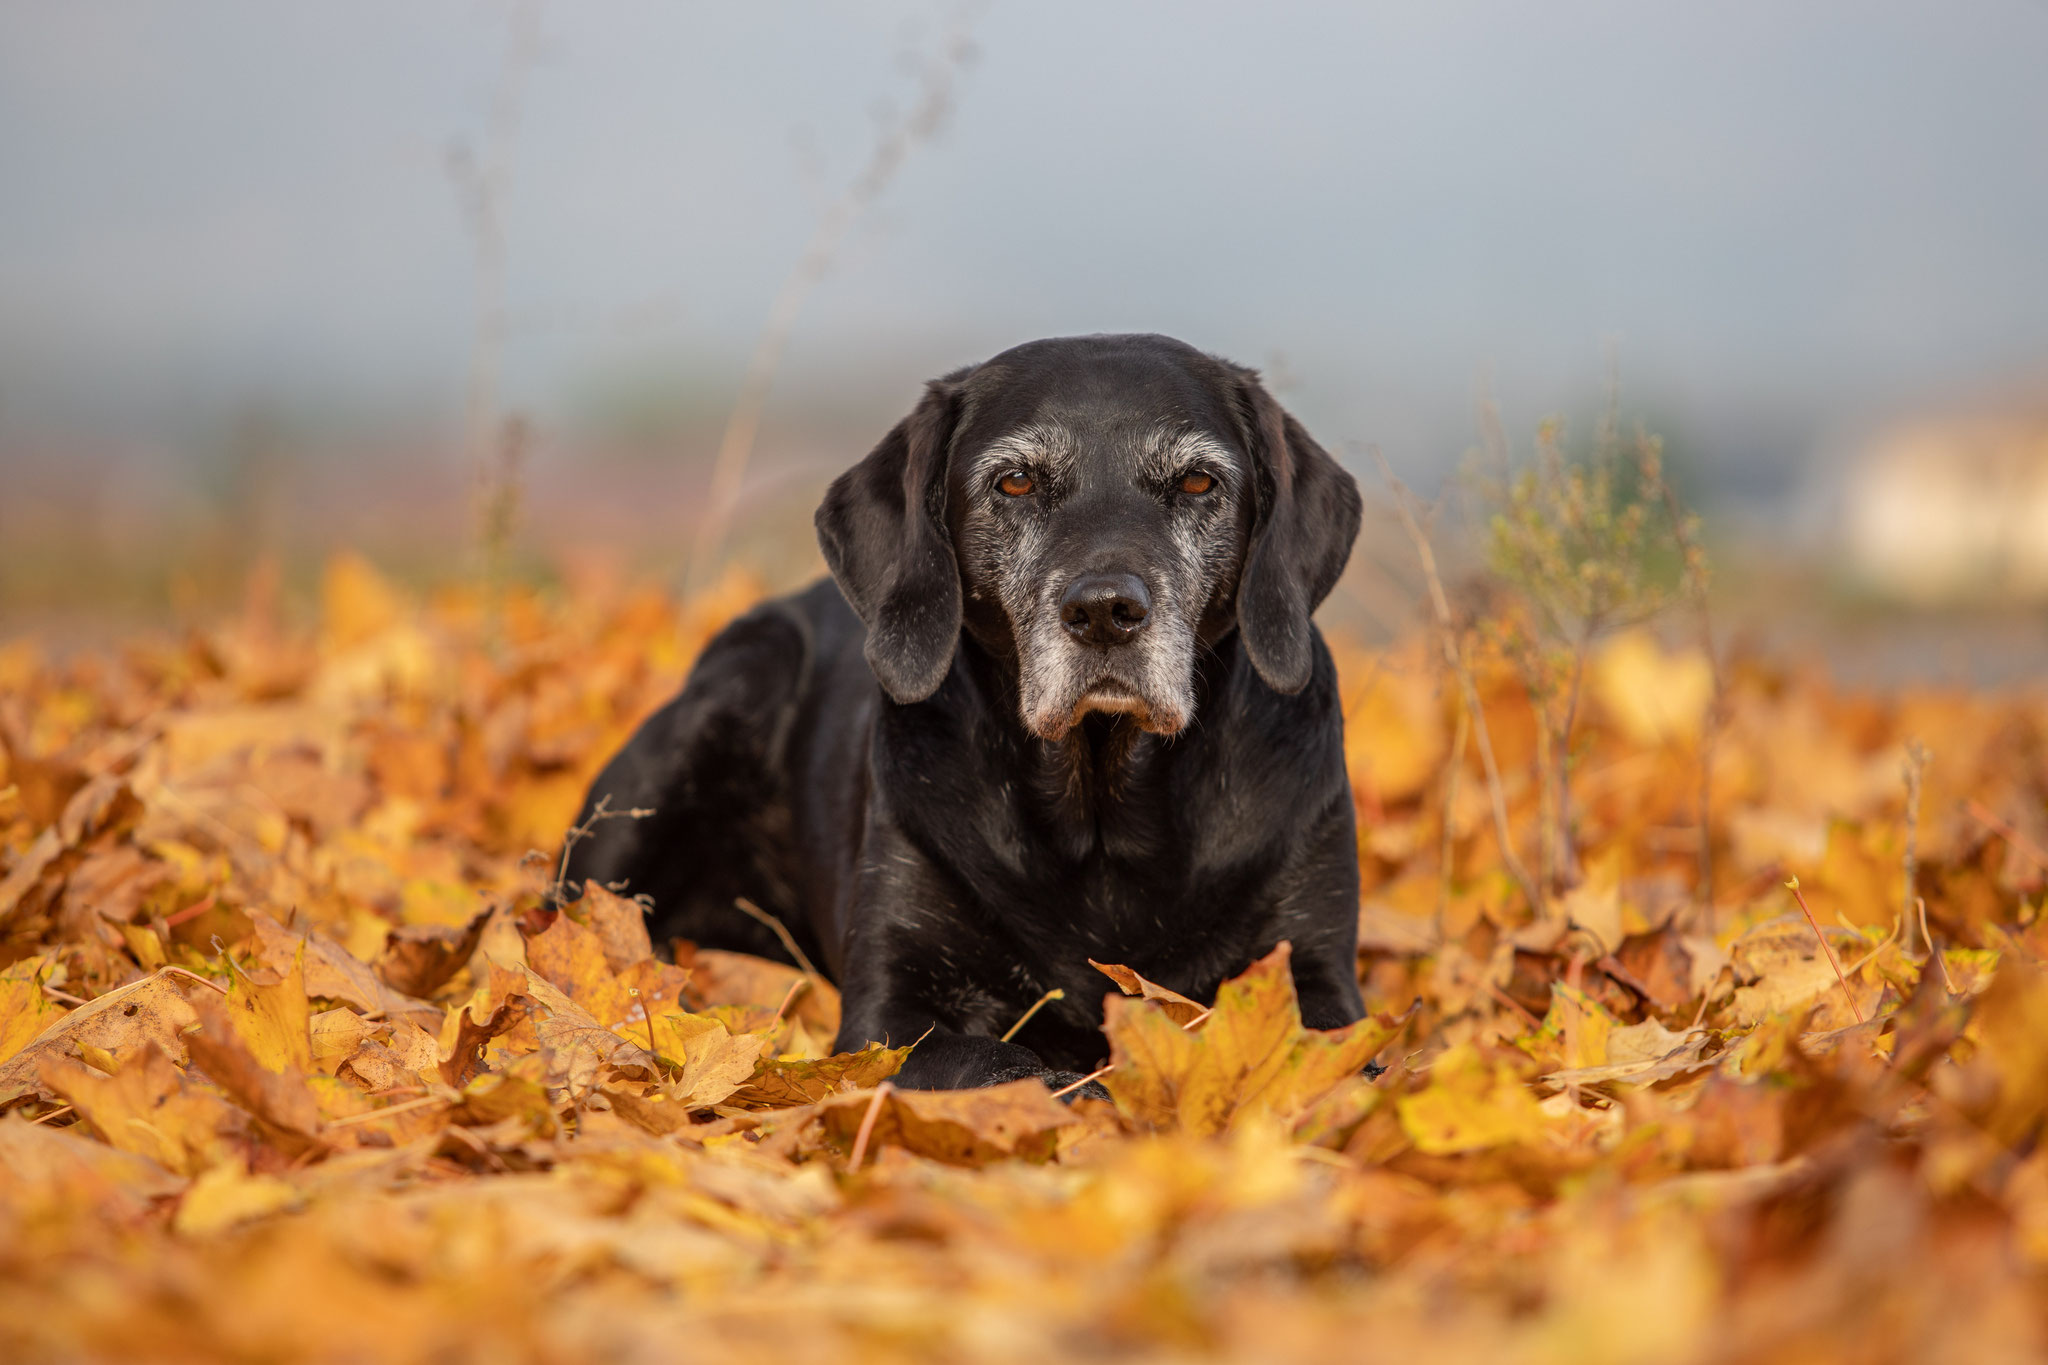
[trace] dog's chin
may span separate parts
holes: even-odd
[[[1186,725],[1186,714],[1180,707],[1158,704],[1116,680],[1102,680],[1089,685],[1068,707],[1042,706],[1026,720],[1028,727],[1042,738],[1055,742],[1062,740],[1090,713],[1127,716],[1142,730],[1164,736],[1177,734]]]

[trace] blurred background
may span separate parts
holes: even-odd
[[[1615,374],[1625,420],[1659,432],[1716,548],[1722,589],[1751,631],[1817,646],[1851,675],[2025,677],[2048,653],[2048,5],[2036,0],[1714,4],[990,4],[271,3],[6,0],[0,34],[0,631],[70,639],[218,610],[264,560],[301,593],[331,549],[349,545],[416,580],[475,571],[480,554],[521,576],[640,576],[698,588],[734,564],[778,588],[819,570],[808,518],[824,482],[867,449],[934,375],[1041,334],[1156,329],[1257,367],[1309,427],[1375,488],[1374,446],[1426,496],[1445,486],[1476,442],[1476,404],[1490,396],[1519,449],[1551,413],[1588,432]],[[1409,546],[1377,517],[1330,612],[1381,636],[1414,619]]]

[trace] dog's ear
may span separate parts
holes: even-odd
[[[1244,374],[1239,398],[1253,451],[1255,511],[1249,547],[1238,588],[1238,623],[1246,651],[1259,676],[1279,693],[1296,693],[1309,683],[1313,663],[1311,614],[1330,592],[1345,567],[1361,521],[1361,499],[1354,479],[1277,403],[1252,374]]]
[[[895,426],[866,458],[835,480],[815,516],[817,534],[830,571],[867,630],[865,655],[882,687],[899,703],[922,701],[936,691],[948,673],[960,632],[962,606],[959,572],[944,522],[945,466],[958,404],[957,386],[943,381],[932,383],[914,411]]]

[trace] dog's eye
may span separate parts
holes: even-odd
[[[1182,492],[1191,495],[1199,495],[1207,493],[1213,487],[1215,480],[1209,473],[1197,471],[1185,475],[1181,480],[1179,486]]]
[[[1029,474],[1021,470],[1011,470],[1003,475],[998,481],[997,486],[1006,496],[1021,497],[1029,494],[1034,490],[1035,482]]]

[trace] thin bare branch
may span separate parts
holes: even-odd
[[[1371,451],[1391,492],[1404,527],[1416,550],[1438,623],[1445,663],[1459,684],[1463,704],[1478,739],[1502,859],[1535,914],[1541,917],[1548,915],[1547,903],[1516,853],[1510,832],[1505,796],[1485,716],[1474,680],[1459,643],[1457,628],[1429,540],[1413,510],[1413,495],[1394,473],[1378,446]]]

